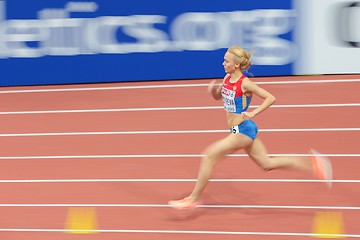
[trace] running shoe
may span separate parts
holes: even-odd
[[[172,207],[176,209],[182,210],[189,209],[193,209],[197,207],[197,205],[195,201],[193,201],[191,197],[185,197],[185,198],[178,200],[172,200],[167,203]]]
[[[329,159],[323,156],[320,156],[320,153],[313,149],[310,150],[310,151],[312,155],[310,157],[312,161],[314,175],[319,179],[324,180],[328,188],[331,188],[332,186],[333,172],[331,163]]]

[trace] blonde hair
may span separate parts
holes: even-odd
[[[228,49],[227,51],[233,54],[235,63],[239,63],[240,65],[240,69],[243,71],[247,71],[251,65],[252,64],[250,58],[251,58],[251,54],[245,49],[238,46],[233,46],[229,48]]]

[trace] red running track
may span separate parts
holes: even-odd
[[[360,238],[359,222],[360,200],[358,169],[360,153],[357,144],[360,134],[360,103],[357,90],[360,86],[360,76],[336,76],[261,78],[254,79],[278,98],[276,104],[255,119],[261,130],[260,134],[271,154],[285,154],[306,155],[309,148],[314,147],[331,158],[334,168],[334,185],[331,191],[327,190],[324,184],[301,172],[283,171],[263,172],[241,151],[218,164],[212,180],[202,197],[202,207],[192,211],[176,211],[166,206],[167,200],[188,195],[195,182],[202,150],[209,144],[226,135],[225,115],[220,102],[213,101],[206,93],[207,80],[85,85],[3,88],[0,92],[0,145],[0,196],[0,239],[13,240],[33,239],[42,240],[54,239],[59,240],[178,239],[305,239],[311,238],[313,224],[317,213],[336,212],[343,218],[333,220],[344,225],[343,237]],[[96,209],[97,234],[72,234],[65,232],[69,210],[77,206]],[[259,99],[254,99],[253,106],[260,103]]]

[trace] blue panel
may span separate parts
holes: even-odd
[[[292,67],[296,57],[296,47],[292,40],[296,17],[291,5],[291,0],[270,1],[266,0],[241,1],[227,0],[198,0],[194,1],[164,0],[135,0],[127,1],[115,0],[79,2],[60,0],[55,1],[43,0],[8,0],[0,3],[0,50],[1,86],[103,82],[209,78],[221,78],[224,74],[222,66],[223,55],[230,45],[240,45],[254,53],[253,66],[249,69],[253,76],[292,75]]]

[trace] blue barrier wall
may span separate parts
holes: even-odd
[[[1,86],[102,82],[207,78],[222,78],[224,74],[222,66],[223,54],[230,45],[240,45],[253,52],[253,65],[250,71],[254,76],[289,75],[293,73],[293,66],[296,56],[297,50],[293,40],[293,33],[296,15],[293,9],[291,0],[270,1],[266,0],[241,1],[225,0],[198,0],[194,1],[162,0],[134,0],[130,1],[108,0],[104,1],[32,0],[9,0],[0,2],[0,48]]]
[[[158,80],[212,78],[222,78],[224,74],[222,66],[223,56],[227,48],[233,45],[240,45],[253,53],[251,72],[252,76],[270,76],[304,74],[321,74],[360,73],[360,1],[344,0],[279,0],[275,1],[261,0],[244,1],[224,0],[183,0],[134,0],[130,1],[110,0],[103,1],[35,0],[0,0],[0,86],[79,83]]]

